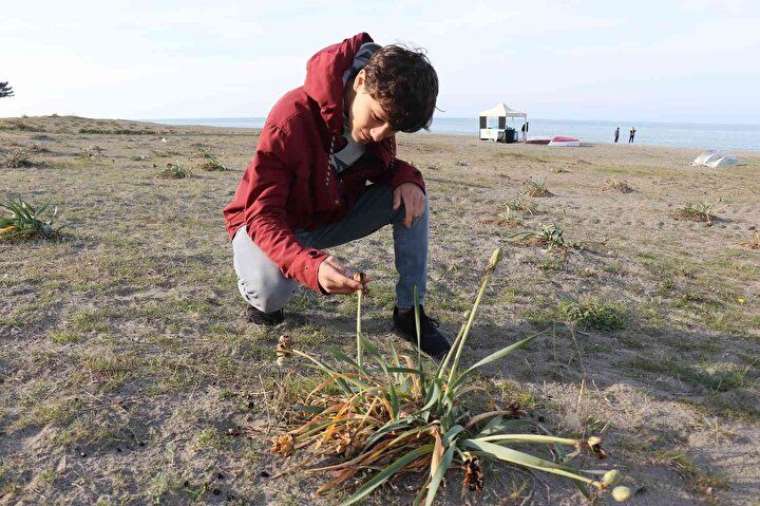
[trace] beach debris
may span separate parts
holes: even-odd
[[[717,168],[737,165],[738,163],[737,157],[733,154],[728,154],[718,150],[706,150],[696,157],[691,163],[692,166],[703,166],[711,168]]]

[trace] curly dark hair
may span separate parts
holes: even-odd
[[[379,101],[388,118],[393,131],[414,132],[430,126],[435,108],[438,91],[438,78],[435,70],[422,50],[413,50],[397,45],[388,45],[379,49],[372,55],[364,68],[365,74],[365,85],[371,97]]]

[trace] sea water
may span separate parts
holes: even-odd
[[[610,121],[557,120],[550,119],[529,118],[529,137],[550,137],[556,135],[574,136],[584,142],[597,143],[613,143],[615,127],[620,126],[620,143],[628,143],[630,127],[636,127],[635,144],[657,145],[675,147],[730,150],[738,149],[753,150],[760,150],[760,125],[736,124],[716,124]],[[192,118],[151,120],[160,123],[178,125],[199,125],[225,127],[260,128],[264,125],[265,118],[259,117],[247,118]],[[429,133],[477,136],[479,127],[478,118],[436,117],[431,126]],[[522,119],[509,124],[519,131],[522,124]]]

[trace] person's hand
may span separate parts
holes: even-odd
[[[393,209],[397,210],[403,201],[405,212],[405,216],[403,222],[404,227],[410,228],[414,219],[423,215],[425,210],[425,197],[424,193],[420,187],[413,183],[404,183],[394,189],[393,196]]]
[[[356,292],[363,288],[362,283],[353,279],[352,273],[343,266],[332,256],[328,256],[319,266],[318,275],[318,281],[321,288],[326,292],[330,294],[347,294]],[[365,277],[365,286],[371,279]]]

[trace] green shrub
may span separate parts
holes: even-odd
[[[603,302],[595,298],[590,298],[580,301],[576,301],[567,299],[560,302],[559,309],[562,316],[565,320],[578,326],[585,329],[607,331],[621,330],[627,325],[628,315],[626,311],[621,304],[609,302]]]
[[[200,167],[206,171],[227,171],[229,170],[217,157],[207,150],[203,148],[200,148],[201,156],[204,159]]]
[[[50,210],[49,204],[36,207],[20,199],[0,203],[0,207],[10,212],[11,216],[0,216],[0,238],[11,237],[31,238],[40,237],[49,239],[57,236],[61,228],[53,229],[53,221],[57,213],[57,207]]]
[[[174,163],[169,162],[164,169],[161,170],[159,174],[160,177],[169,178],[173,178],[177,179],[190,177],[192,173],[191,169],[182,165],[178,161]]]

